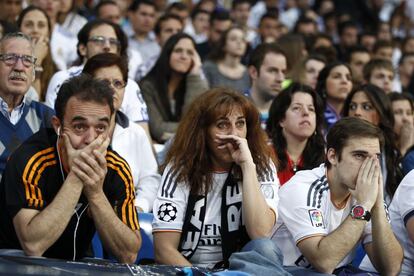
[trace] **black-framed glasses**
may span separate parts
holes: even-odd
[[[106,82],[116,89],[123,89],[126,85],[127,84],[123,81],[118,79],[114,79],[110,80],[111,79],[105,79]]]
[[[15,65],[18,61],[20,59],[21,59],[24,66],[29,67],[35,65],[37,59],[33,56],[29,55],[20,55],[12,53],[8,53],[10,54],[0,54],[0,60],[4,62],[6,65],[11,66]]]
[[[102,46],[104,46],[108,40],[110,46],[113,47],[119,47],[120,45],[120,43],[118,39],[114,38],[109,38],[102,36],[93,36],[89,38],[88,41],[99,45]]]

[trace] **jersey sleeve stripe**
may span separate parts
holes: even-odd
[[[130,176],[131,174],[131,169],[129,165],[126,161],[127,160],[125,160],[118,156],[113,152],[112,151],[108,151],[107,155],[111,156],[112,157],[117,161],[121,163],[125,166],[129,173]],[[132,176],[131,177],[132,179]]]
[[[43,163],[39,170],[38,171],[37,175],[34,181],[34,188],[37,190],[38,198],[39,199],[35,200],[35,207],[38,208],[38,207],[42,208],[44,204],[44,202],[42,198],[41,190],[39,189],[38,184],[40,178],[45,169],[49,166],[56,165],[57,163],[57,161],[53,159],[51,161]]]
[[[54,151],[54,149],[55,148],[51,147],[37,153],[30,158],[25,167],[23,172],[22,179],[24,185],[26,197],[26,199],[30,198],[30,188],[28,182],[28,174],[33,171],[32,166],[36,159],[43,155],[45,155],[49,153]]]
[[[121,167],[113,164],[111,159],[106,165],[116,171],[123,181],[125,185],[125,188],[126,196],[122,205],[121,212],[121,218],[123,222],[127,225],[131,227],[131,229],[135,230],[139,229],[139,225],[137,224],[138,220],[133,216],[137,216],[136,211],[135,209],[131,210],[131,205],[132,207],[134,206],[133,202],[134,202],[135,195],[132,193],[131,195],[131,188],[130,188],[132,185],[132,192],[133,190],[133,184],[132,179],[127,180],[125,176],[125,172],[121,170]],[[128,220],[127,218],[128,215]]]
[[[118,174],[122,172],[126,176],[128,180],[125,180],[128,184],[126,184],[126,188],[130,190],[129,191],[130,194],[135,196],[134,189],[133,180],[129,166],[125,166],[124,163],[118,161],[111,157],[107,157],[106,160],[116,166],[122,170],[118,171],[117,169]],[[132,183],[132,185],[128,185],[130,184],[128,183]]]

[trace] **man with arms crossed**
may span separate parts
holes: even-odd
[[[341,268],[351,263],[355,254],[355,250],[358,242],[362,242],[369,257],[377,270],[383,275],[397,275],[400,270],[403,254],[402,249],[395,237],[388,221],[383,199],[383,184],[379,159],[384,138],[380,129],[369,123],[360,119],[348,117],[341,120],[334,125],[327,135],[327,162],[316,169],[299,172],[279,190],[280,201],[279,213],[282,220],[273,237],[277,244],[282,250],[284,257],[284,265],[306,267],[324,273],[337,273]]]
[[[134,205],[134,185],[129,167],[125,160],[109,148],[109,127],[111,115],[114,111],[113,102],[113,91],[106,82],[82,75],[73,78],[63,84],[60,90],[55,104],[56,116],[52,120],[53,128],[43,128],[20,146],[9,159],[0,187],[0,248],[9,248],[22,249],[26,255],[41,256],[75,260],[84,257],[93,237],[96,228],[105,248],[111,252],[120,262],[133,263],[141,244],[137,215]]]

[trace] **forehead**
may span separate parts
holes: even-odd
[[[179,47],[192,48],[193,48],[193,44],[191,40],[188,38],[184,38],[180,39],[174,47],[174,49]]]
[[[114,29],[111,25],[106,24],[102,24],[102,25],[97,26],[90,31],[89,36],[89,37],[96,36],[112,37],[116,38],[117,37]]]
[[[360,59],[369,60],[370,58],[370,57],[369,53],[363,52],[354,52],[353,54],[352,52],[351,59],[354,60],[362,60]]]
[[[367,95],[364,91],[358,91],[353,95],[352,100],[353,101],[367,101],[371,102],[371,101]]]
[[[381,152],[380,147],[379,139],[378,138],[370,137],[358,137],[354,136],[356,137],[350,137],[346,142],[343,149],[343,152],[364,151],[371,155],[372,154],[378,154]]]
[[[154,12],[155,12],[155,7],[151,5],[148,5],[144,3],[141,3],[136,11],[138,12],[139,11]]]
[[[321,69],[324,67],[325,63],[321,61],[313,59],[311,59],[306,62],[306,67],[317,67]]]
[[[102,103],[98,103],[94,101],[89,101],[81,100],[74,96],[67,101],[65,110],[64,119],[70,121],[76,117],[81,117],[89,119],[90,118],[100,118],[107,117],[109,118],[111,114],[109,105]]]
[[[229,37],[230,36],[244,36],[244,32],[241,29],[235,28],[233,29],[232,29],[229,31],[227,36]]]
[[[106,77],[117,78],[122,77],[122,75],[121,71],[119,67],[115,65],[107,67],[102,67],[98,69],[94,72],[94,77],[101,78],[108,78]]]
[[[313,100],[312,96],[308,93],[303,92],[299,91],[292,95],[292,100],[291,104],[296,103],[302,103],[309,104],[313,104]]]
[[[26,39],[20,38],[11,38],[6,40],[1,43],[0,49],[2,53],[18,53],[31,55],[32,53],[32,49],[31,42],[27,41]]]
[[[47,21],[47,19],[44,13],[39,10],[34,10],[27,12],[22,21],[30,20],[43,21]]]
[[[212,26],[215,29],[219,30],[223,30],[223,31],[228,29],[230,26],[232,22],[230,21],[232,20],[214,20]]]
[[[391,71],[388,69],[383,67],[377,68],[379,67],[372,69],[372,75],[382,74],[387,75],[393,75],[393,71]]]
[[[392,102],[392,108],[395,109],[405,109],[412,110],[410,102],[407,100],[403,99],[401,100],[397,100]]]
[[[235,104],[231,105],[222,104],[222,105],[218,107],[215,111],[215,117],[216,121],[218,119],[229,118],[227,119],[233,118],[244,117],[245,115],[242,108],[239,104]]]
[[[281,54],[270,52],[266,54],[263,60],[263,62],[262,66],[272,66],[280,68],[286,68],[287,64],[285,56]]]
[[[182,28],[182,24],[180,20],[173,18],[171,18],[166,20],[161,23],[161,30],[168,28],[174,27],[181,28]]]
[[[338,73],[343,73],[347,74],[350,73],[349,69],[344,65],[340,65],[333,67],[330,71],[329,75],[330,75]]]

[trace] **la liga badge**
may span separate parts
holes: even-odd
[[[316,209],[308,210],[310,218],[312,225],[312,226],[320,228],[325,228],[323,220],[322,212],[321,211]]]

